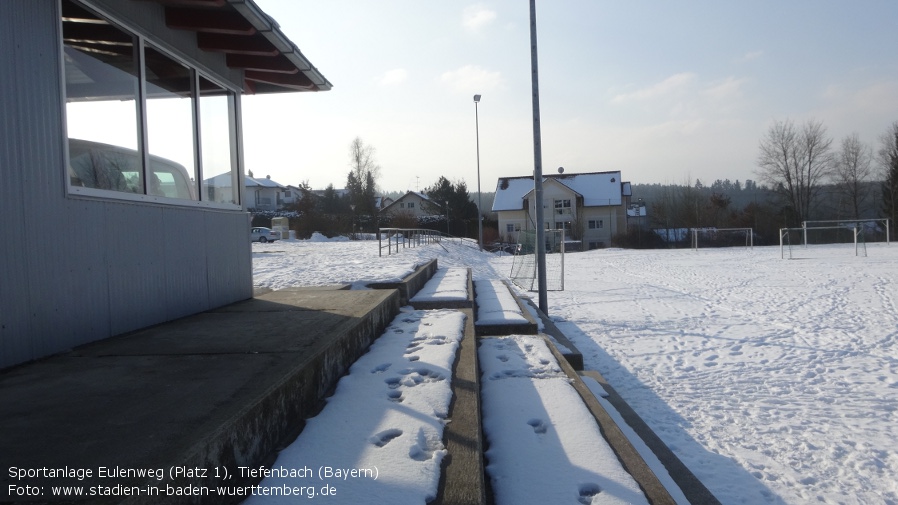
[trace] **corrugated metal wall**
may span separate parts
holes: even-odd
[[[0,368],[71,349],[75,346],[252,297],[251,249],[248,240],[248,218],[247,213],[67,197],[65,190],[63,128],[57,0],[1,0],[0,5],[0,119],[0,283]]]

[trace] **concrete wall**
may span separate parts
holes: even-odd
[[[251,251],[248,239],[249,216],[244,211],[227,211],[67,196],[66,185],[58,0],[1,0],[0,5],[0,145],[0,289],[0,368],[71,349],[75,346],[251,297],[252,293]],[[143,2],[118,2],[139,5]]]

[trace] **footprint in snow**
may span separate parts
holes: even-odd
[[[378,447],[383,447],[396,438],[402,435],[402,430],[396,429],[388,429],[377,434],[373,436],[369,439],[371,443]]]
[[[382,373],[389,369],[391,365],[391,363],[384,363],[380,365],[371,370],[372,375],[373,374]]]
[[[538,434],[542,434],[546,433],[547,429],[546,424],[542,420],[537,418],[533,418],[526,423],[533,428],[534,432]]]
[[[436,451],[442,449],[442,442],[435,440],[429,440],[422,430],[418,432],[417,443],[412,446],[409,451],[409,456],[416,461],[426,461],[432,459]]]
[[[578,500],[581,504],[588,505],[592,504],[594,499],[597,495],[601,493],[601,488],[596,484],[590,483],[580,485],[579,490],[579,495]]]

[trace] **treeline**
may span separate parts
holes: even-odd
[[[647,216],[637,221],[636,231],[638,239],[645,227],[670,231],[694,228],[752,228],[759,242],[769,244],[779,242],[779,228],[797,228],[807,221],[827,221],[889,218],[893,235],[898,221],[898,122],[891,124],[874,145],[863,142],[857,134],[848,135],[836,143],[822,122],[810,120],[799,126],[788,120],[774,122],[760,141],[756,172],[760,182],[719,180],[707,185],[698,180],[680,185],[633,185],[633,202],[647,209]],[[628,232],[618,239],[619,245],[631,245],[632,226],[628,226]],[[881,226],[866,228],[870,234],[885,233]],[[656,232],[646,242],[654,247]],[[671,236],[686,239],[681,233],[677,232]]]
[[[689,246],[689,237],[683,233],[678,234],[673,231],[694,228],[753,228],[755,245],[778,244],[780,228],[802,226],[788,202],[784,201],[781,194],[752,180],[742,182],[725,179],[706,184],[699,180],[681,184],[632,184],[632,204],[645,206],[647,216],[629,219],[628,235],[643,233],[641,237],[618,236],[617,245],[651,247]],[[854,202],[837,183],[821,185],[818,189],[819,198],[809,218],[815,220],[841,220],[856,219]],[[860,193],[864,195],[857,204],[858,217],[862,219],[882,218],[882,181],[864,181]],[[669,243],[658,235],[676,237]],[[658,230],[647,237],[645,231]],[[660,230],[672,230],[668,235]]]

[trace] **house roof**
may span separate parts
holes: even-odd
[[[283,188],[286,187],[274,181],[267,177],[265,178],[258,178],[246,176],[245,179],[245,185],[247,188],[254,187],[279,188]]]
[[[243,71],[243,92],[249,94],[301,91],[328,91],[333,86],[311,63],[294,43],[285,36],[276,22],[259,8],[253,0],[140,0],[159,4],[165,24],[169,29],[195,32],[197,49],[205,52],[224,53],[227,67]],[[114,30],[108,30],[106,25],[97,23],[95,18],[76,4],[63,2],[63,19],[66,24],[65,33],[73,34],[72,42],[82,47],[99,51],[114,48],[129,50],[130,40],[117,40],[121,36]]]
[[[408,192],[390,203],[382,209],[385,211],[389,209],[395,205],[400,202],[404,202],[408,196],[415,196],[420,199],[427,202],[431,203],[436,206],[442,208],[442,206],[437,202],[432,200],[425,194],[418,192],[412,191],[408,191]]]
[[[625,188],[629,188],[629,183],[622,183],[620,171],[600,172],[574,174],[554,174],[543,177],[544,182],[552,180],[583,196],[584,206],[620,205],[622,196]],[[501,178],[497,181],[496,194],[493,205],[492,211],[519,210],[523,209],[523,199],[534,190],[533,176]]]
[[[284,189],[286,187],[268,178],[257,178],[246,176],[245,179],[245,188],[256,187],[263,187]],[[216,187],[231,187],[231,173],[224,173],[204,180],[205,183],[210,184]]]

